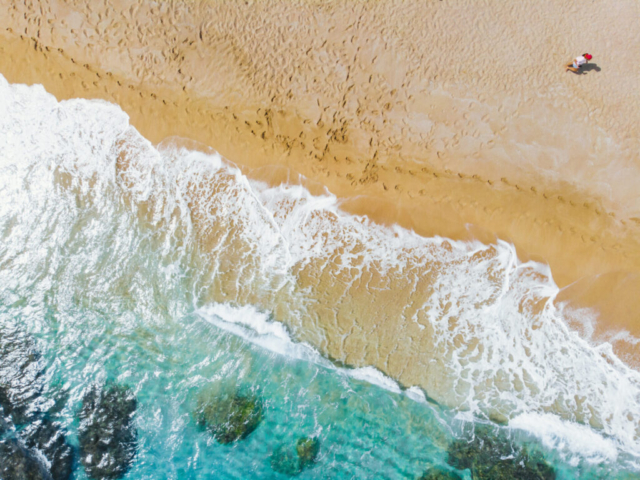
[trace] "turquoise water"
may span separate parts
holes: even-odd
[[[130,386],[138,400],[133,422],[138,438],[136,457],[124,479],[289,478],[272,470],[271,455],[282,445],[292,445],[301,437],[318,438],[321,448],[315,464],[297,478],[418,479],[431,465],[447,466],[447,449],[456,438],[466,438],[477,419],[468,409],[445,408],[430,400],[419,389],[401,390],[396,383],[372,369],[351,369],[335,365],[272,320],[271,313],[249,302],[213,302],[209,291],[216,278],[236,268],[251,270],[252,283],[240,276],[233,288],[239,298],[263,282],[281,292],[290,285],[271,263],[261,277],[261,267],[247,266],[246,258],[261,253],[246,246],[242,263],[224,249],[200,243],[192,225],[197,214],[180,198],[173,203],[158,194],[159,187],[170,194],[179,182],[149,182],[131,187],[114,169],[120,151],[113,147],[130,141],[129,153],[150,148],[129,126],[126,116],[115,107],[99,102],[66,103],[63,109],[40,89],[13,90],[4,82],[0,113],[11,111],[12,121],[0,125],[0,332],[16,328],[35,344],[43,374],[38,380],[40,409],[50,409],[66,431],[68,443],[78,449],[78,415],[84,394],[90,386],[114,383]],[[539,452],[556,470],[557,478],[634,478],[637,457],[617,445],[618,438],[580,424],[557,421],[558,429],[570,426],[568,432],[553,431],[546,436],[532,429],[490,426],[532,452]],[[232,384],[262,400],[265,418],[247,438],[225,446],[197,426],[193,414],[199,395],[213,384]],[[572,433],[589,443],[583,456],[566,444]],[[159,154],[150,161],[149,178],[160,175],[163,159]],[[233,168],[213,160],[204,171],[229,171]],[[87,478],[76,456],[74,479]],[[226,215],[243,206],[229,203]],[[471,479],[471,470],[458,471],[464,479]],[[35,133],[26,144],[24,138],[28,129]],[[38,115],[43,110],[52,109],[52,116]],[[239,178],[236,172],[222,180]]]
[[[293,442],[301,436],[317,436],[322,445],[317,465],[301,474],[299,478],[375,478],[396,479],[417,478],[432,464],[446,464],[446,449],[454,434],[463,432],[464,423],[452,421],[450,413],[439,408],[349,377],[337,369],[273,352],[212,325],[206,314],[190,313],[185,292],[171,300],[158,291],[150,310],[134,308],[136,293],[119,296],[91,288],[55,293],[56,285],[41,285],[29,284],[44,295],[37,299],[20,295],[20,288],[3,289],[0,322],[5,325],[17,322],[32,333],[43,356],[49,385],[45,397],[66,399],[59,415],[69,433],[69,442],[77,445],[77,412],[80,408],[82,391],[90,384],[110,380],[132,386],[139,401],[135,421],[139,437],[138,452],[130,472],[124,477],[129,479],[288,478],[271,470],[269,457],[279,445]],[[246,387],[264,400],[266,408],[263,422],[247,439],[229,446],[217,444],[208,434],[198,429],[191,414],[199,391],[222,378]],[[153,286],[157,265],[153,254],[149,252],[147,268],[142,265],[125,277],[130,284]],[[559,478],[609,478],[610,469],[595,469],[591,474],[559,464]],[[86,478],[80,466],[76,478]],[[553,461],[552,451],[546,456]],[[463,478],[471,478],[467,470]]]
[[[78,310],[74,319],[61,312],[44,313],[44,320],[54,328],[43,328],[37,338],[55,348],[45,355],[53,384],[61,387],[51,395],[67,394],[68,400],[61,414],[69,431],[75,432],[74,415],[79,407],[82,388],[97,380],[111,378],[134,387],[139,403],[136,418],[139,440],[138,455],[127,478],[280,478],[270,469],[269,454],[282,443],[291,442],[304,435],[317,435],[321,442],[320,459],[316,467],[302,474],[300,478],[414,478],[431,462],[442,460],[447,432],[429,408],[400,395],[394,395],[366,384],[347,380],[336,373],[306,362],[291,360],[274,353],[270,354],[210,325],[194,315],[158,323],[158,318],[145,320],[125,312],[119,317],[106,317],[93,311]],[[247,439],[230,446],[219,445],[196,427],[191,415],[195,398],[200,390],[221,377],[247,386],[265,400],[266,409],[264,421]],[[101,330],[84,339],[78,332],[94,330],[98,323]],[[63,323],[55,320],[62,315],[68,318]]]

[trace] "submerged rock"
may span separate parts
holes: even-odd
[[[228,444],[245,438],[257,428],[263,417],[263,410],[262,403],[257,396],[241,394],[232,389],[232,391],[220,392],[214,390],[206,392],[200,396],[194,415],[197,423],[201,428],[206,429],[220,444]]]
[[[25,450],[28,446],[31,452],[23,458],[26,466],[35,449],[45,457],[50,466],[50,473],[54,480],[66,480],[70,478],[73,470],[73,450],[66,442],[64,431],[59,424],[51,421],[48,413],[43,413],[46,400],[43,396],[44,384],[43,377],[44,367],[32,338],[20,329],[11,325],[3,325],[0,329],[0,411],[5,418],[0,420],[0,433],[14,428],[12,423],[18,427],[18,438],[24,440],[26,446],[19,443],[11,447]]]
[[[19,426],[28,423],[38,411],[39,398],[42,392],[44,366],[41,361],[39,354],[32,339],[26,333],[12,325],[3,325],[0,329],[0,405],[4,411],[5,415],[10,416],[15,424]]]
[[[8,480],[53,480],[45,466],[35,454],[27,449],[23,444],[13,437],[12,439],[0,441],[0,478]]]
[[[296,447],[297,452],[304,469],[310,466],[315,462],[320,449],[320,441],[316,438],[304,437],[297,440]]]
[[[136,411],[137,403],[135,396],[129,388],[119,385],[113,385],[107,388],[92,387],[84,396],[80,413],[79,440],[80,445],[81,461],[88,476],[94,479],[114,479],[122,477],[130,467],[136,453],[137,432],[133,423],[133,415]]]
[[[67,443],[64,430],[59,423],[51,421],[48,416],[44,416],[32,424],[21,432],[21,436],[25,441],[26,445],[31,448],[40,451],[46,458],[50,465],[50,472],[53,480],[66,480],[70,479],[73,472],[73,466],[74,456],[72,447]]]
[[[468,442],[464,440],[455,440],[448,449],[448,463],[459,470],[471,469],[472,479],[477,480],[556,480],[555,470],[540,457],[536,455],[529,455],[526,449],[515,448],[507,441],[482,431],[476,433],[473,440]]]
[[[440,467],[433,467],[426,471],[420,479],[421,480],[462,480],[461,476],[455,472],[450,471]]]
[[[285,444],[278,447],[271,457],[271,466],[274,471],[291,476],[297,475],[307,468],[311,467],[315,462],[320,449],[320,443],[317,438],[304,437],[297,440],[295,447]]]
[[[3,409],[0,405],[0,437],[2,437],[6,432],[10,431],[11,427],[11,424],[5,419],[5,415],[3,411]]]

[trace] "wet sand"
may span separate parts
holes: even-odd
[[[131,116],[131,123],[153,143],[175,134],[211,146],[251,175],[276,181],[301,174],[317,187],[325,186],[342,199],[345,210],[368,215],[379,222],[400,224],[423,235],[439,235],[456,239],[478,238],[486,242],[499,238],[513,242],[521,256],[549,263],[557,283],[563,288],[559,300],[596,309],[600,314],[593,336],[617,340],[614,347],[632,364],[640,358],[637,346],[620,331],[640,337],[640,315],[635,294],[640,286],[640,199],[636,193],[640,171],[640,31],[637,27],[640,7],[634,0],[577,5],[569,1],[500,3],[463,1],[419,2],[180,2],[159,5],[124,0],[107,6],[85,2],[3,2],[0,6],[0,72],[12,83],[40,83],[58,98],[101,98],[118,104]],[[581,76],[564,72],[564,65],[584,50],[594,54],[593,64]]]

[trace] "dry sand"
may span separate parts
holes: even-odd
[[[59,98],[100,98],[117,103],[130,115],[132,124],[153,143],[175,134],[213,147],[252,175],[280,182],[283,169],[264,168],[276,165],[326,187],[343,199],[345,210],[367,214],[377,221],[400,224],[421,234],[491,241],[497,237],[513,242],[522,257],[549,262],[558,285],[565,287],[560,297],[576,306],[594,307],[602,314],[595,335],[608,337],[625,330],[640,337],[640,199],[636,193],[640,177],[640,8],[637,0],[578,2],[566,0],[504,2],[499,0],[325,1],[89,2],[46,0],[39,2],[0,2],[0,71],[11,83],[39,83]],[[592,64],[581,76],[564,72],[564,65],[585,50],[595,55]],[[632,364],[640,358],[639,346],[618,341],[616,346]]]

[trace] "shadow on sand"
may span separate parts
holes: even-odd
[[[593,71],[599,72],[602,70],[601,69],[597,64],[593,63],[588,63],[584,65],[576,72],[570,71],[573,73],[577,75],[587,74],[588,72]]]

